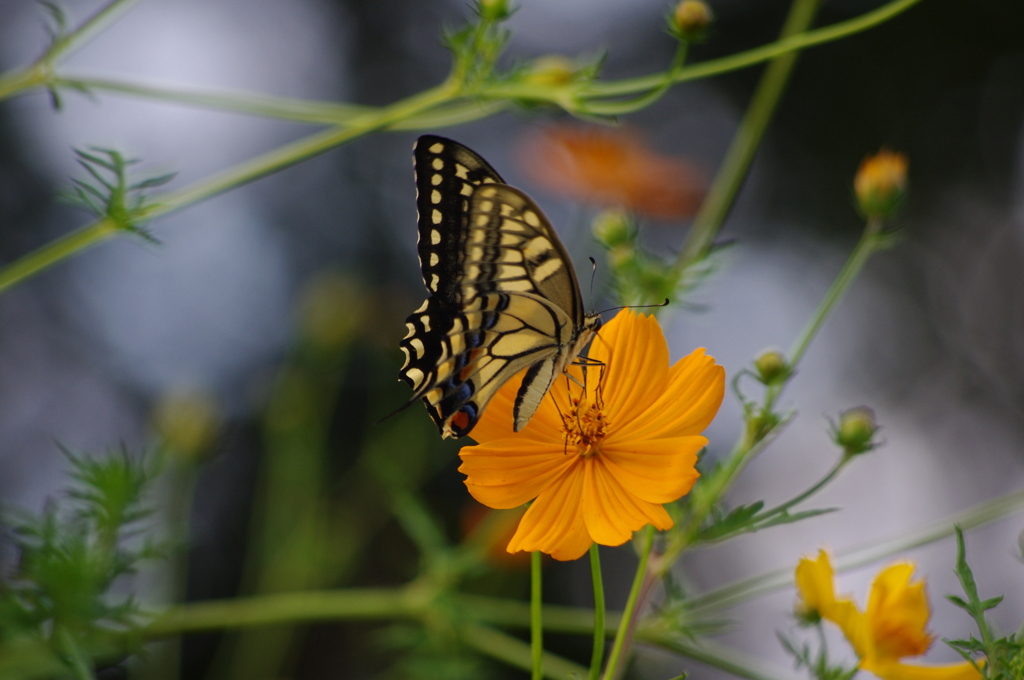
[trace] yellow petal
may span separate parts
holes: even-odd
[[[910,583],[915,566],[910,563],[899,563],[888,567],[878,574],[874,580],[869,594],[867,614],[877,658],[895,660],[903,657],[924,655],[934,639],[925,631],[931,613],[924,582]]]
[[[542,551],[559,560],[572,560],[580,557],[587,552],[592,542],[586,529],[581,508],[583,481],[582,466],[572,466],[548,486],[537,498],[527,511],[507,548],[508,552],[527,551]]]
[[[895,662],[862,662],[859,667],[874,674],[883,680],[979,680],[984,676],[969,662],[941,665],[926,665],[906,664]]]
[[[648,407],[643,416],[632,421],[618,422],[622,436],[633,438],[661,438],[701,434],[717,414],[724,397],[725,387],[725,373],[723,368],[715,363],[713,358],[705,354],[703,349],[699,349],[679,360],[669,371],[665,391]]]
[[[610,437],[602,446],[600,455],[609,471],[625,489],[637,497],[651,503],[666,503],[674,501],[689,492],[699,475],[695,468],[698,453],[707,443],[706,437],[690,436],[665,439],[621,441],[621,437]]]
[[[518,436],[488,442],[480,445],[463,447],[459,454],[463,461],[458,470],[467,476],[465,483],[472,496],[483,504],[496,509],[504,509],[517,507],[537,497],[550,484],[578,460],[577,456],[565,453],[563,448],[551,442],[539,444]]]
[[[825,550],[819,550],[818,556],[813,560],[807,557],[801,558],[795,570],[794,578],[803,607],[809,610],[816,611],[823,617],[827,618],[836,601],[834,590],[834,572],[828,555]]]
[[[599,544],[612,546],[621,545],[630,539],[633,532],[650,523],[660,530],[671,529],[673,522],[661,505],[644,501],[625,490],[613,473],[606,467],[601,457],[595,456],[585,460],[584,469],[585,473],[582,500],[583,517],[590,537]]]

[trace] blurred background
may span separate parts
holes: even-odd
[[[168,534],[189,527],[182,577],[169,585],[165,570],[139,575],[137,584],[149,604],[309,587],[402,584],[416,573],[416,552],[385,501],[387,488],[417,488],[454,542],[478,514],[456,472],[458,444],[440,443],[424,409],[415,406],[384,427],[371,424],[406,401],[407,390],[396,382],[403,319],[424,297],[416,255],[410,132],[370,136],[150,225],[159,245],[128,237],[99,246],[0,296],[0,503],[36,510],[66,482],[58,446],[99,453],[123,444],[134,451],[169,440],[196,466],[163,489]],[[733,375],[765,347],[791,345],[863,228],[852,201],[852,178],[861,159],[885,146],[910,157],[910,192],[899,220],[904,243],[875,257],[816,341],[782,403],[801,415],[749,469],[730,500],[781,502],[813,483],[839,455],[827,436],[828,418],[860,403],[875,409],[886,445],[855,464],[812,504],[844,511],[747,537],[686,557],[679,576],[696,591],[783,566],[824,545],[838,549],[899,534],[1020,486],[1024,480],[1024,151],[1024,5],[1003,0],[928,1],[874,30],[804,52],[721,237],[736,242],[718,258],[716,271],[664,325],[675,359],[702,345]],[[65,72],[381,106],[435,84],[446,76],[450,57],[440,43],[441,28],[461,24],[469,9],[459,0],[145,0],[68,61]],[[71,177],[82,177],[71,148],[113,147],[142,160],[141,173],[177,171],[176,188],[310,132],[308,126],[117,96],[66,94],[58,111],[44,92],[0,104],[0,259],[6,262],[88,221],[86,215],[53,200]],[[181,677],[319,678],[441,677],[438,653],[401,627],[331,624],[292,630],[189,637],[181,651]],[[520,0],[505,64],[553,53],[594,58],[605,52],[604,78],[629,77],[665,68],[675,47],[664,31],[664,0]],[[625,120],[633,137],[676,165],[697,197],[716,170],[762,69],[755,68],[674,88],[656,105]],[[588,226],[599,209],[545,182],[544,142],[575,123],[562,116],[525,110],[438,132],[472,147],[545,209],[581,268],[587,256],[601,257]],[[993,616],[1006,630],[1018,626],[1024,606],[1017,547],[1019,516],[967,535],[982,596],[1007,595]],[[711,0],[716,19],[708,41],[690,51],[693,62],[772,42],[789,5],[781,0]],[[791,629],[792,592],[757,599],[729,614],[739,623],[719,638],[794,675],[774,631]],[[956,591],[951,540],[908,553],[928,581],[935,614],[930,628],[941,637],[967,636],[973,624],[940,596]],[[33,60],[46,46],[43,10],[26,0],[0,0],[0,68]],[[590,605],[587,565],[550,563],[544,593],[549,602]],[[654,650],[641,650],[631,672],[638,678],[727,676]],[[643,219],[643,239],[656,252],[670,253],[684,238],[692,207]],[[605,550],[610,607],[622,606],[635,560],[628,548]],[[727,453],[740,428],[739,406],[730,396],[709,432],[711,456]],[[527,579],[517,564],[508,564],[476,586],[482,592],[526,595]],[[838,22],[880,5],[874,0],[827,0],[816,25]],[[513,670],[445,657],[450,672],[517,678]],[[862,600],[875,566],[842,575],[839,588]],[[551,649],[582,661],[589,657],[589,641],[552,636]],[[79,0],[66,6],[75,21],[90,15],[101,3]],[[401,668],[390,666],[389,649],[423,649]],[[937,643],[929,661],[956,661],[952,651]]]

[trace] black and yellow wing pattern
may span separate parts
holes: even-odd
[[[546,217],[526,194],[506,184],[488,163],[465,146],[437,135],[420,136],[414,148],[419,235],[418,252],[428,299],[406,320],[407,334],[400,344],[406,361],[398,376],[415,390],[411,401],[422,398],[444,438],[468,435],[494,393],[514,375],[527,369],[512,412],[516,432],[527,424],[552,383],[578,355],[601,325],[600,316],[584,313],[578,281],[571,260]]]

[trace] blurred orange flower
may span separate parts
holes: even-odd
[[[509,381],[495,395],[472,433],[480,445],[464,447],[460,453],[465,482],[473,497],[491,508],[514,508],[533,500],[507,547],[508,552],[542,551],[559,560],[574,560],[586,553],[593,542],[617,546],[629,540],[633,532],[650,523],[662,531],[674,525],[663,506],[687,493],[699,476],[695,468],[698,451],[708,443],[700,434],[716,415],[724,394],[724,370],[700,348],[670,367],[668,348],[656,319],[624,310],[603,327],[589,354],[604,367],[589,367],[587,377],[577,365],[570,370],[586,389],[567,378],[557,380],[524,430],[514,434],[510,415],[520,380]]]
[[[931,613],[923,581],[911,582],[914,565],[908,562],[891,565],[877,575],[869,593],[867,611],[863,612],[848,598],[836,599],[834,592],[834,573],[827,553],[821,549],[816,559],[802,558],[796,568],[795,579],[801,601],[797,612],[803,616],[815,613],[839,626],[859,657],[859,667],[885,680],[979,680],[983,676],[970,662],[942,665],[903,664],[899,659],[925,654],[934,638],[925,630]]]
[[[522,165],[533,179],[552,190],[589,203],[624,208],[659,218],[680,218],[694,214],[704,194],[704,183],[699,172],[681,160],[660,155],[648,148],[636,134],[628,130],[560,125],[546,129],[527,143]]]

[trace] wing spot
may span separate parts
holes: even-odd
[[[439,158],[435,158],[432,162],[432,168],[435,170],[439,170],[443,169],[444,165],[444,161]]]
[[[409,343],[416,352],[416,358],[418,359],[422,358],[425,353],[425,348],[424,344],[422,340],[418,338],[413,338]],[[407,356],[409,352],[406,350]]]
[[[430,324],[430,319],[429,315],[423,315],[419,318],[422,324],[425,332],[429,333],[431,329]],[[435,273],[434,278],[436,282],[437,276]]]
[[[489,198],[493,198],[496,195],[497,191],[495,188],[488,188],[480,190],[481,196]]]
[[[407,333],[403,339],[407,339],[411,337],[416,334],[417,330],[414,324],[407,322],[406,325],[407,329]]]
[[[539,227],[541,223],[537,213],[531,210],[525,211],[523,217],[527,224],[534,227]]]
[[[476,222],[478,226],[482,227],[487,225],[490,219],[490,215],[482,214],[477,216]]]
[[[483,212],[491,212],[494,206],[493,201],[485,200],[480,203],[479,209]]]
[[[430,255],[430,267],[434,267],[438,265],[440,259],[438,253],[432,252]]]
[[[441,224],[443,218],[441,212],[436,209],[432,209],[432,220],[433,224]]]
[[[435,189],[431,193],[431,202],[436,204],[441,202],[441,192]]]
[[[442,143],[438,142],[429,147],[429,151],[436,154],[441,152],[444,150],[444,146]]]
[[[464,196],[468,196],[472,195],[474,189],[473,185],[468,184],[464,184],[459,192]]]
[[[455,168],[456,172],[456,176],[461,179],[468,180],[468,168],[461,164],[456,163]]]
[[[413,367],[406,370],[406,376],[413,382],[414,388],[418,388],[425,378],[424,372],[418,368]]]
[[[414,314],[422,313],[424,311],[428,308],[429,304],[429,300],[425,300],[421,305],[421,306],[414,311]]]
[[[438,245],[441,241],[441,235],[440,231],[436,229],[431,229],[431,245]]]
[[[438,290],[439,282],[439,277],[436,273],[432,275],[431,281],[429,287],[432,292],[436,292]]]
[[[434,174],[431,178],[431,184],[436,186],[441,184],[443,180],[442,174]]]

